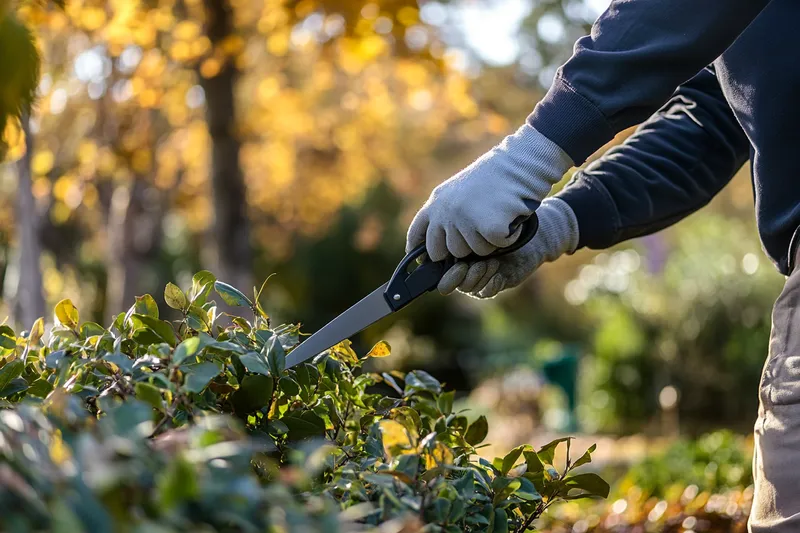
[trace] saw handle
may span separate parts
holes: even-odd
[[[384,296],[390,307],[396,312],[421,295],[436,288],[443,276],[457,261],[466,262],[473,262],[502,256],[515,252],[527,244],[535,235],[538,229],[538,216],[534,213],[520,224],[521,228],[520,234],[513,244],[504,248],[500,248],[485,256],[481,256],[473,253],[466,257],[458,259],[451,257],[438,262],[424,261],[412,271],[408,272],[411,266],[418,263],[418,259],[426,253],[426,244],[422,243],[406,255],[397,267],[384,292]]]

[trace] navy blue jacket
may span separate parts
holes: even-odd
[[[796,166],[800,150],[800,52],[796,38],[800,9],[798,0],[615,0],[593,27],[590,35],[578,40],[571,59],[561,67],[551,88],[527,121],[566,151],[578,166],[622,129],[644,121],[632,137],[577,174],[559,196],[569,203],[578,217],[581,247],[604,248],[624,240],[660,230],[706,205],[750,157],[758,228],[763,247],[782,273],[789,274],[800,216],[800,172]]]

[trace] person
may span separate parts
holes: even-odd
[[[523,126],[469,166],[435,188],[408,228],[407,250],[425,241],[429,257],[436,262],[450,255],[461,259],[474,252],[482,256],[514,242],[518,222],[536,212],[540,223],[538,234],[521,250],[499,259],[456,263],[442,279],[438,289],[446,295],[456,290],[486,299],[519,284],[542,264],[581,248],[604,249],[622,241],[662,230],[704,206],[719,192],[745,162],[750,159],[759,234],[764,250],[787,280],[773,310],[773,329],[759,392],[760,406],[755,428],[754,500],[748,527],[752,533],[800,532],[800,473],[789,465],[800,463],[800,326],[800,273],[795,272],[800,206],[800,180],[795,161],[800,143],[800,72],[795,35],[800,14],[800,3],[795,0],[668,1],[614,0],[593,26],[589,35],[576,41],[572,57],[560,67],[546,96],[539,102]],[[579,165],[623,129],[641,124],[631,137],[576,174],[559,194],[545,198],[570,167]]]

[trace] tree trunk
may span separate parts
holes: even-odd
[[[239,160],[240,142],[236,134],[234,88],[238,72],[234,64],[229,60],[216,76],[209,78],[201,78],[201,84],[205,92],[207,122],[212,142],[211,177],[215,218],[213,232],[214,247],[211,266],[218,278],[246,292],[253,286],[252,269],[252,253],[249,240],[250,233],[244,180]],[[205,0],[206,16],[206,32],[213,45],[219,45],[232,31],[232,13],[227,0]]]
[[[13,307],[16,321],[26,328],[30,327],[37,318],[45,316],[45,304],[42,289],[42,277],[40,261],[42,247],[38,236],[39,217],[32,191],[31,166],[33,151],[33,136],[30,130],[29,117],[26,113],[21,119],[26,141],[26,153],[16,165],[18,180],[16,210],[16,247],[12,267],[6,276],[6,294]]]
[[[153,288],[146,282],[149,264],[156,258],[161,246],[162,238],[161,224],[163,219],[164,207],[158,191],[151,187],[143,176],[135,176],[131,184],[118,186],[113,193],[109,214],[108,233],[109,258],[106,308],[112,317],[130,307],[134,302],[134,297]]]

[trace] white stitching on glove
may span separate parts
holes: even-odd
[[[461,259],[473,252],[486,256],[497,248],[508,246],[514,242],[519,233],[510,234],[511,225],[531,215],[553,186],[573,164],[568,155],[555,144],[532,127],[526,124],[466,168],[437,187],[415,217],[408,230],[406,252],[410,251],[422,242],[426,242],[428,256],[434,261],[440,261],[451,255]]]
[[[500,291],[517,286],[543,263],[554,261],[563,254],[575,252],[579,238],[578,224],[574,213],[567,203],[556,197],[544,200],[536,213],[539,218],[539,229],[531,241],[518,251],[508,255],[468,264],[464,262],[457,263],[445,273],[438,286],[438,290],[443,294],[449,294],[457,289],[473,297],[482,299],[495,297]]]

